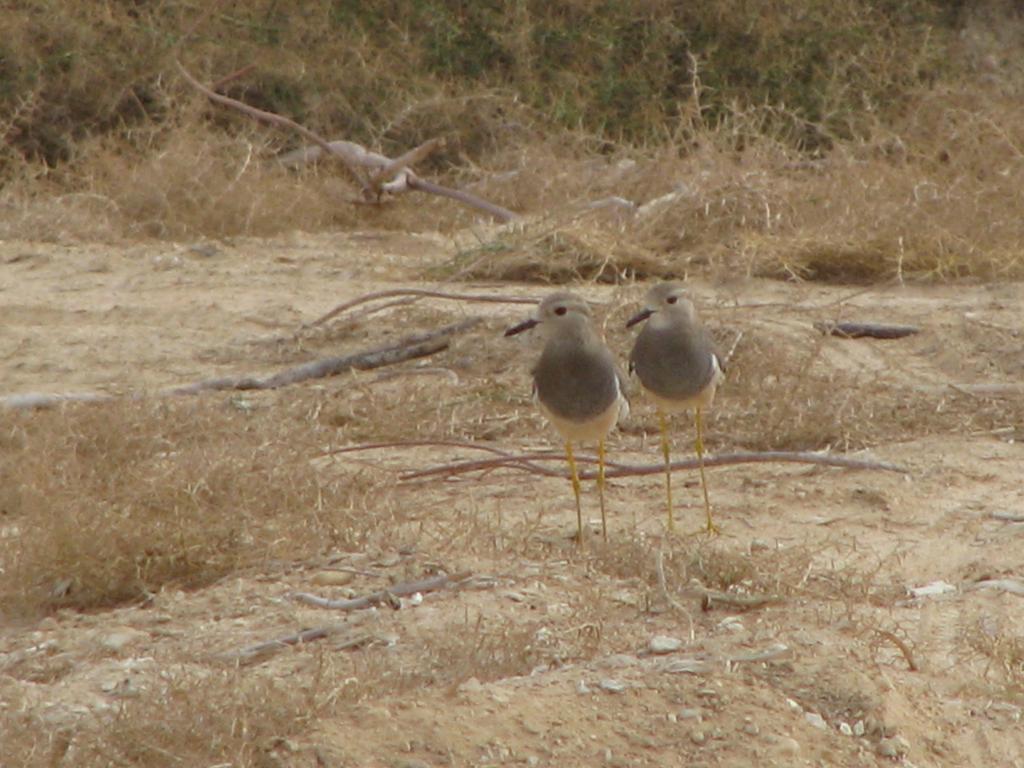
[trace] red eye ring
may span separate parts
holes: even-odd
[[[668,304],[676,304],[678,300],[678,297],[674,296],[669,296],[666,300]]]
[[[554,310],[555,314],[561,316],[566,314],[567,312],[567,308],[563,306],[559,306]]]

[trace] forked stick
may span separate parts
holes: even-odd
[[[396,193],[411,189],[449,198],[486,212],[501,222],[509,222],[520,218],[515,212],[465,191],[451,188],[421,179],[411,170],[410,165],[423,159],[443,144],[440,138],[431,139],[395,159],[391,159],[349,141],[328,141],[316,133],[289,118],[251,106],[221,94],[199,82],[176,59],[175,63],[186,82],[214,102],[241,112],[255,119],[277,127],[295,131],[329,155],[339,158],[360,187],[365,200],[379,201],[382,191]],[[302,150],[290,154],[300,162],[314,158],[314,153]],[[368,179],[363,175],[363,168],[372,171]],[[234,79],[235,73],[228,78]]]
[[[176,59],[175,63],[183,78],[194,88],[216,103],[232,108],[263,122],[295,131],[330,155],[339,158],[352,176],[358,183],[365,194],[371,190],[369,183],[363,176],[354,157],[343,149],[332,145],[317,134],[298,123],[280,115],[256,108],[239,101],[215,92],[197,80]]]

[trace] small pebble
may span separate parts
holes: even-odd
[[[702,730],[696,729],[691,732],[690,737],[691,741],[695,744],[699,745],[704,744],[707,738],[705,733]]]
[[[742,620],[737,616],[731,616],[723,619],[718,623],[717,628],[720,630],[732,632],[741,632],[745,629]]]
[[[827,729],[827,724],[820,714],[812,712],[805,713],[805,718],[810,725],[819,729]]]
[[[51,616],[43,619],[39,622],[38,629],[42,631],[51,631],[59,628],[59,622]]]
[[[677,638],[659,635],[651,638],[648,647],[649,651],[654,654],[666,654],[674,652],[683,647],[683,641]]]
[[[794,712],[799,713],[803,711],[801,706],[793,700],[787,698],[786,703],[790,710]]]
[[[909,749],[909,743],[901,736],[886,737],[879,741],[877,751],[880,756],[890,758],[898,758],[906,755]]]
[[[686,708],[678,711],[677,718],[680,720],[696,719],[698,720],[702,719],[702,711],[698,708]]]
[[[858,720],[853,727],[853,734],[858,737],[864,736],[865,731],[865,725],[863,720]]]
[[[743,725],[742,729],[744,733],[751,736],[755,736],[759,735],[760,731],[759,727],[756,723],[748,722]]]
[[[853,736],[853,730],[848,723],[844,722],[840,722],[838,728],[839,731],[844,735],[849,736]]]
[[[620,681],[613,679],[607,678],[601,680],[599,683],[600,688],[610,693],[619,693],[626,689],[625,684]]]
[[[591,693],[591,690],[584,680],[579,680],[576,685],[576,692],[581,695],[587,694]]]
[[[755,538],[750,541],[749,547],[751,552],[759,551],[763,551],[771,549],[771,544],[765,540]]]

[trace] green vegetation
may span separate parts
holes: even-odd
[[[261,160],[298,145],[299,139],[203,101],[176,73],[175,58],[232,97],[292,118],[330,138],[344,138],[393,156],[438,136],[447,142],[416,169],[444,183],[464,186],[520,213],[569,213],[604,197],[668,201],[626,221],[596,216],[581,224],[543,222],[524,242],[582,240],[599,246],[596,260],[575,250],[547,271],[484,260],[462,274],[517,276],[559,282],[576,274],[614,280],[633,275],[680,274],[710,267],[779,277],[862,282],[895,278],[1017,277],[1023,274],[1024,143],[1024,14],[1009,0],[962,3],[918,0],[677,3],[666,0],[477,2],[313,0],[290,6],[273,0],[216,3],[202,8],[170,0],[148,3],[36,0],[5,10],[0,48],[0,204],[12,213],[0,223],[0,236],[36,238],[217,237],[356,226],[449,231],[465,227],[477,215],[455,204],[417,196],[417,206],[352,207],[352,192],[340,174],[291,173]]]
[[[254,62],[258,72],[230,89],[251,103],[371,143],[401,104],[433,95],[497,88],[521,98],[551,127],[582,128],[606,140],[656,142],[671,136],[680,120],[721,121],[735,109],[766,105],[785,107],[797,144],[816,148],[829,133],[846,138],[866,130],[868,117],[891,114],[911,89],[955,73],[954,47],[965,16],[959,5],[930,0],[770,3],[724,0],[711,3],[637,2],[482,2],[311,0],[294,9],[274,0],[214,4],[208,18],[194,5],[171,2],[110,4],[89,0],[33,0],[5,12],[5,33],[0,41],[0,113],[8,115],[7,153],[56,165],[70,158],[75,142],[89,135],[130,132],[135,125],[169,120],[168,102],[182,91],[170,65],[176,55],[214,79]]]

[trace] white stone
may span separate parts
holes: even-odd
[[[609,678],[600,680],[599,684],[600,688],[610,693],[619,693],[625,690],[626,686],[620,681]]]
[[[827,729],[827,724],[820,714],[813,712],[805,712],[805,718],[810,725],[819,729]]]

